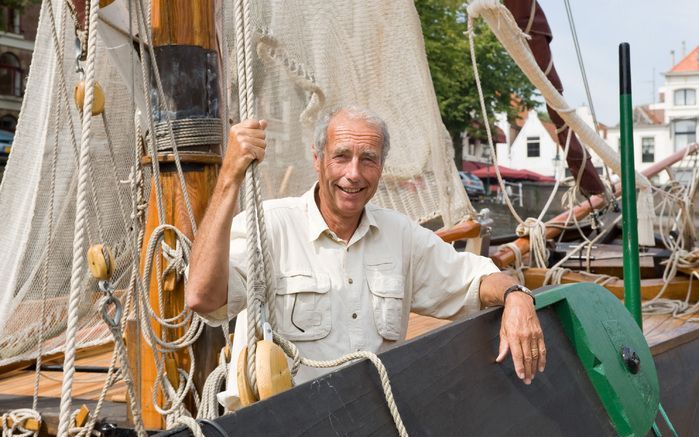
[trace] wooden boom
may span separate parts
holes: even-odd
[[[649,178],[658,174],[672,165],[682,160],[685,155],[695,153],[699,148],[699,144],[696,143],[687,147],[687,149],[679,151],[656,163],[641,172],[645,176]],[[603,207],[607,204],[607,200],[601,196],[595,195],[590,198],[590,201],[579,205],[573,209],[573,215],[579,220],[585,217],[592,211]],[[502,269],[512,263],[515,259],[515,255],[512,250],[502,245],[497,252],[490,257],[498,267]],[[561,228],[550,226],[564,224],[569,215],[569,211],[565,211],[547,222],[545,237],[547,239],[556,238],[561,232]],[[522,254],[527,253],[530,248],[529,237],[521,237],[514,241]],[[620,184],[616,184],[614,188],[615,196],[620,194]]]

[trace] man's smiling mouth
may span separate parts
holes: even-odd
[[[339,186],[338,187],[339,189],[346,193],[350,194],[354,194],[359,192],[364,189],[362,188],[346,188]]]

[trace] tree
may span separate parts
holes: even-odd
[[[466,3],[456,0],[415,0],[415,5],[420,17],[430,71],[442,118],[454,144],[456,165],[460,170],[462,158],[462,132],[466,132],[470,138],[486,139],[485,130],[481,114],[480,104],[471,62],[468,38],[465,34],[467,30],[467,20]],[[520,111],[536,106],[536,90],[516,65],[482,20],[474,20],[475,51],[484,98],[492,128],[494,113],[505,113],[511,122]]]

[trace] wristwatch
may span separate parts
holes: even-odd
[[[535,297],[529,288],[519,284],[515,284],[506,289],[503,295],[503,304],[504,304],[509,294],[513,292],[520,292],[524,293],[528,295],[532,298],[533,304],[536,305],[536,301]]]

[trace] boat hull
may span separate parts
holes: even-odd
[[[616,435],[614,428],[552,308],[538,311],[547,340],[548,361],[546,370],[528,386],[519,380],[509,359],[503,364],[495,364],[499,338],[498,333],[501,310],[490,310],[471,318],[453,323],[386,352],[380,356],[387,368],[397,405],[409,434],[413,436],[510,435],[524,436],[589,435]],[[269,399],[215,420],[230,436],[244,436],[395,435],[396,431],[383,394],[377,372],[367,360],[346,367]],[[188,430],[174,430],[161,434],[171,436],[188,436]],[[206,435],[220,435],[211,425],[203,424]]]

